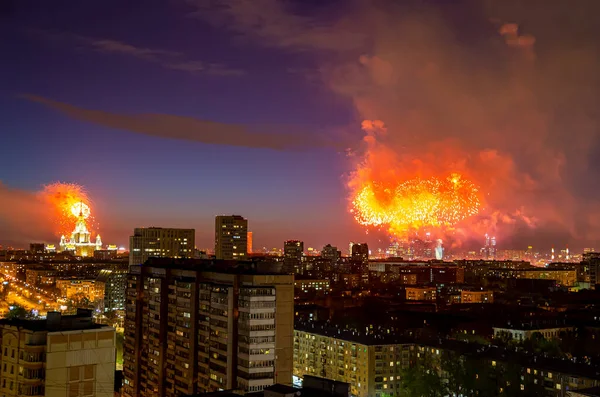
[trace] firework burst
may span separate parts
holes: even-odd
[[[479,212],[480,204],[477,187],[471,182],[465,179],[461,175],[454,173],[446,178],[413,179],[402,182],[394,188],[376,183],[368,183],[359,190],[352,200],[352,212],[357,222],[366,226],[387,226],[394,235],[401,234],[411,229],[432,228],[446,228],[454,226],[459,222]]]
[[[356,221],[361,225],[388,229],[391,235],[397,238],[404,238],[409,231],[417,231],[423,229],[449,229],[471,216],[478,214],[481,206],[479,187],[459,173],[451,173],[441,177],[431,177],[427,178],[415,177],[408,178],[395,171],[399,164],[390,150],[377,143],[377,134],[387,133],[382,122],[364,122],[363,129],[368,133],[365,142],[369,145],[363,161],[359,164],[348,185],[351,190],[351,211]]]
[[[90,215],[91,201],[85,189],[80,185],[68,183],[57,182],[45,186],[40,193],[41,200],[48,206],[49,214],[55,226],[55,232],[58,236],[62,235],[69,236],[79,215],[81,212],[87,218],[90,225],[93,225],[93,220]]]

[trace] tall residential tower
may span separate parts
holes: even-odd
[[[289,274],[303,274],[304,272],[303,265],[302,261],[304,252],[303,250],[304,246],[302,241],[296,240],[288,240],[284,242],[284,262],[283,269],[284,273]]]
[[[248,248],[248,220],[239,215],[221,215],[215,217],[215,251],[216,259],[233,260],[243,260],[247,258]]]
[[[124,397],[173,397],[211,391],[234,389],[261,391],[266,387],[275,383],[292,384],[293,354],[294,296],[292,275],[269,274],[259,273],[250,267],[231,267],[230,263],[211,260],[172,260],[164,258],[150,260],[143,265],[131,267],[128,281],[125,328],[124,363]]]

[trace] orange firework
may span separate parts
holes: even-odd
[[[413,230],[439,228],[443,229],[450,228],[465,219],[478,213],[480,208],[479,188],[459,173],[453,173],[441,178],[435,177],[425,178],[415,177],[407,178],[399,176],[394,167],[398,165],[392,153],[386,148],[377,143],[376,134],[382,135],[386,132],[382,122],[363,122],[363,128],[368,134],[365,141],[368,145],[368,150],[364,159],[352,176],[349,186],[352,190],[351,209],[356,221],[361,225],[387,228],[391,234],[397,237],[405,237],[407,232]]]
[[[90,210],[91,202],[86,191],[82,186],[75,184],[57,182],[43,187],[45,188],[40,192],[41,199],[48,205],[51,217],[56,226],[56,235],[61,235],[70,236],[78,216],[81,214],[87,218],[90,216]]]

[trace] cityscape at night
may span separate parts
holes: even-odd
[[[171,0],[163,2],[0,0],[0,49],[6,55],[0,99],[0,396],[137,397],[229,396],[268,397],[450,397],[493,396],[600,397],[600,115],[600,0]]]

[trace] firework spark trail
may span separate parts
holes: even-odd
[[[349,184],[352,191],[351,202],[351,210],[357,223],[365,226],[386,227],[393,236],[402,237],[410,230],[438,228],[443,229],[451,228],[460,222],[478,213],[481,206],[478,187],[459,173],[451,173],[445,177],[413,178],[401,178],[389,167],[394,165],[387,153],[378,153],[376,135],[378,131],[386,132],[382,122],[363,122],[363,128],[367,133],[365,140],[369,147],[363,162],[359,164]]]
[[[55,232],[58,236],[62,235],[69,236],[77,219],[78,213],[74,209],[79,207],[79,211],[84,210],[86,211],[89,224],[93,225],[93,218],[89,217],[91,201],[85,189],[80,185],[68,183],[57,182],[45,186],[39,194],[40,199],[49,207],[49,214],[56,228]]]

